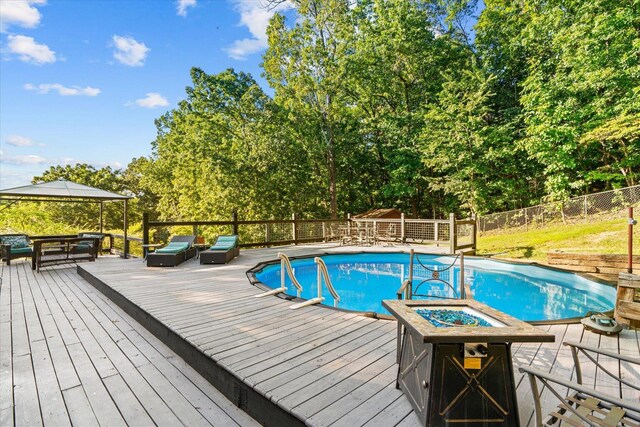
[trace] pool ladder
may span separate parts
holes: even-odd
[[[317,266],[317,297],[290,306],[290,309],[296,309],[315,304],[322,303],[325,299],[322,295],[322,281],[324,281],[329,291],[332,295],[334,299],[334,306],[337,306],[340,298],[333,285],[330,279],[326,265],[320,257],[315,257],[314,260]],[[283,253],[278,253],[281,263],[281,287],[274,289],[254,296],[257,298],[286,292],[287,288],[285,282],[285,271],[292,283],[297,288],[297,296],[300,297],[303,288],[295,276],[288,256]]]
[[[413,281],[414,259],[422,265],[419,260],[413,249],[410,250],[409,271],[409,278],[404,281],[397,292],[397,297],[399,300],[403,299],[412,300],[414,295],[413,290]],[[464,276],[464,252],[460,251],[458,255],[460,268],[459,279],[459,299],[473,299],[473,294],[469,285],[465,283]],[[438,281],[446,284],[455,292],[453,284],[440,279],[439,276],[442,272],[452,268],[455,264],[456,260],[454,262],[443,270],[433,270],[433,278],[425,280],[421,284],[427,281]]]
[[[329,292],[333,295],[335,307],[340,302],[340,298],[332,284],[328,272],[325,262],[319,257],[315,257],[314,260],[317,266],[317,297],[303,302],[292,305],[289,308],[294,310],[300,308],[311,305],[322,303],[325,299],[322,295],[322,287],[323,278]]]
[[[285,293],[287,289],[285,282],[285,270],[288,275],[292,283],[297,289],[297,296],[300,297],[303,288],[295,277],[290,261],[287,255],[283,253],[277,253],[280,260],[281,268],[281,286],[277,288],[254,296],[257,298],[273,295],[280,293]]]

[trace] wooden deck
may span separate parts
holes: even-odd
[[[46,267],[38,274],[32,272],[29,261],[14,260],[10,266],[1,265],[0,312],[0,426],[74,425],[89,426],[213,425],[218,426],[255,426],[259,424],[235,406],[172,351],[79,276],[74,266]]]
[[[419,425],[408,401],[394,386],[397,369],[395,323],[315,306],[293,311],[288,308],[291,302],[275,297],[253,298],[259,291],[248,283],[245,271],[262,261],[277,258],[277,251],[285,251],[291,256],[340,250],[323,245],[241,251],[241,256],[228,265],[200,266],[197,261],[189,261],[175,268],[147,268],[141,260],[100,259],[97,263],[79,264],[79,271],[98,288],[173,349],[236,404],[246,409],[259,422],[272,425],[301,424],[324,426],[333,425],[408,426]],[[8,297],[3,283],[1,302],[2,312],[2,336],[14,330],[13,356],[2,346],[0,357],[2,364],[2,417],[10,417],[14,403],[16,417],[33,413],[32,400],[41,390],[36,384],[40,375],[50,378],[47,372],[23,360],[25,342],[30,342],[29,328],[36,320],[31,313],[38,308],[34,300]],[[529,364],[566,378],[572,378],[574,369],[569,349],[561,344],[564,340],[579,341],[633,355],[640,351],[637,332],[625,331],[618,337],[605,337],[583,331],[582,325],[555,325],[541,328],[556,335],[556,343],[513,345],[514,364]],[[97,311],[123,314],[86,288],[86,284],[72,272],[46,269],[39,275],[31,275],[26,265],[5,267],[4,276],[28,278],[18,289],[24,293],[33,288],[32,280],[43,293],[38,282],[49,275],[63,288],[84,289],[81,300],[99,301]],[[79,369],[92,368],[100,380],[100,370],[109,378],[109,368],[117,370],[121,362],[108,362],[112,356],[96,342],[95,333],[76,333],[77,347],[84,347],[86,361]],[[522,425],[532,425],[533,405],[528,381],[516,373]],[[612,384],[603,374],[585,366],[583,373],[586,383],[611,390]],[[102,313],[99,319],[89,322],[88,329],[97,321],[105,330],[129,337],[119,326],[121,321],[105,320]],[[219,402],[219,394],[204,393],[229,415],[229,422],[250,422]],[[629,366],[615,364],[611,369],[640,382],[640,371]],[[167,356],[165,348],[156,358],[147,359],[147,369],[158,369],[156,361],[168,360],[175,367],[174,357]],[[152,338],[129,320],[128,328],[149,342]],[[123,359],[135,368],[136,355],[121,348]],[[618,388],[612,391],[626,398],[640,398],[628,390]],[[62,321],[62,331],[74,332],[74,323]],[[49,310],[54,319],[63,318],[64,309]],[[554,402],[543,393],[543,403],[549,407]],[[79,384],[73,383],[53,389],[64,390]],[[11,393],[9,383],[20,379]],[[28,371],[27,380],[15,374]],[[3,396],[12,396],[9,404]],[[117,408],[121,402],[111,399]],[[55,291],[72,295],[72,291]]]

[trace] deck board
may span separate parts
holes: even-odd
[[[277,251],[285,251],[291,256],[330,251],[325,245],[242,251],[242,255],[230,264],[222,266],[201,266],[191,261],[172,269],[150,269],[132,262],[123,267],[87,265],[87,270],[146,312],[150,313],[218,365],[228,370],[247,385],[308,425],[383,425],[415,425],[418,421],[407,402],[395,387],[395,324],[389,321],[353,316],[320,307],[306,307],[303,314],[289,310],[290,302],[273,297],[252,298],[261,291],[249,286],[245,271],[264,260],[277,259]],[[555,325],[540,327],[556,336],[556,343],[515,343],[512,347],[515,365],[530,365],[569,378],[574,374],[569,349],[561,344],[566,338],[600,345],[600,338],[590,333],[582,333],[582,325]],[[530,425],[534,420],[531,391],[528,379],[520,374],[516,369],[517,393],[520,400],[520,414],[523,425]],[[625,330],[624,339],[614,344],[634,350],[638,345],[638,336]],[[555,403],[547,390],[542,390],[543,405],[550,409]],[[587,369],[587,381],[596,384],[596,371]]]
[[[147,268],[141,260],[101,259],[94,263],[84,263],[79,266],[133,304],[220,369],[224,369],[256,393],[307,425],[320,426],[398,425],[411,427],[419,423],[406,398],[395,388],[396,362],[396,323],[315,306],[290,311],[291,302],[277,297],[253,298],[262,291],[249,285],[245,272],[258,263],[276,258],[281,250],[292,256],[332,251],[326,244],[255,250],[243,250],[241,256],[228,265],[200,266],[197,261],[189,261],[175,268]],[[2,337],[3,343],[17,338],[14,355],[0,349],[1,379],[18,368],[28,374],[21,380],[27,386],[25,394],[37,393],[38,373],[55,371],[59,383],[53,395],[65,401],[68,421],[88,425],[102,423],[148,425],[162,421],[196,425],[255,425],[255,421],[238,409],[172,351],[77,274],[73,268],[44,268],[40,274],[33,274],[27,266],[19,263],[2,269],[3,284],[0,296],[0,331],[11,330],[10,339]],[[517,343],[512,345],[522,425],[533,425],[534,418],[529,380],[517,372],[517,364],[531,365],[568,379],[574,374],[570,352],[560,341],[575,340],[612,348],[629,355],[639,350],[638,334],[628,331],[606,340],[582,330],[581,325],[556,325],[540,327],[556,335],[556,343]],[[0,415],[2,422],[27,415],[24,407],[3,400]],[[24,364],[46,347],[51,355],[31,374]],[[633,367],[620,366],[618,372],[640,383],[640,373]],[[594,385],[605,381],[597,371],[586,369],[585,378]],[[549,392],[543,389],[541,397],[545,411],[556,405]],[[0,393],[25,398],[2,382]],[[73,370],[79,374],[63,380]],[[634,394],[622,388],[622,394]]]
[[[63,266],[43,268],[39,274],[32,271],[29,262],[14,261],[10,266],[0,265],[0,425],[97,425],[185,425],[256,426],[256,421],[237,408],[173,352],[78,275],[75,267]]]

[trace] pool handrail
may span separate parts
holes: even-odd
[[[315,257],[314,260],[317,266],[317,297],[290,306],[289,308],[294,310],[296,309],[315,304],[321,304],[325,299],[322,295],[322,286],[323,278],[329,292],[333,295],[334,300],[334,306],[335,308],[340,300],[339,295],[333,286],[325,262],[319,257]]]
[[[286,293],[287,289],[285,281],[285,270],[292,283],[297,289],[297,295],[299,298],[303,289],[301,285],[296,278],[288,256],[286,254],[279,252],[278,257],[280,258],[281,270],[280,268],[281,283],[281,287],[260,294],[253,296],[257,298],[273,295],[280,293]]]
[[[317,279],[318,287],[318,295],[321,296],[322,283],[321,274],[325,282],[327,288],[332,295],[334,299],[334,305],[338,306],[337,303],[341,301],[339,295],[335,289],[329,276],[327,268],[325,263],[323,259],[319,257],[315,257],[314,260],[318,267],[318,275]]]
[[[414,257],[422,267],[430,271],[430,268],[422,264],[415,254],[414,249],[410,249],[409,254],[409,278],[404,281],[401,286],[396,292],[398,300],[404,299],[409,300],[413,300],[413,275]],[[464,252],[460,251],[451,265],[444,270],[451,268],[455,264],[456,260],[460,259],[459,285],[459,289],[458,293],[459,299],[464,299],[468,298],[473,299],[473,295],[469,285],[465,283],[464,276]],[[425,280],[419,284],[417,288],[425,282],[433,280],[437,280],[444,283],[450,287],[455,294],[456,290],[454,286],[450,283],[438,278],[436,275],[434,278]],[[438,273],[437,269],[434,273]]]

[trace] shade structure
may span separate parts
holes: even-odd
[[[7,199],[11,196],[15,197],[44,198],[48,197],[55,198],[78,199],[115,200],[123,200],[130,199],[131,197],[114,193],[65,180],[60,180],[56,181],[48,182],[0,190],[0,199]]]
[[[22,201],[45,202],[61,201],[74,202],[89,202],[100,203],[100,231],[102,232],[103,225],[102,216],[102,203],[105,201],[124,201],[123,218],[124,246],[124,257],[127,258],[127,202],[131,197],[64,180],[54,181],[0,190],[0,201],[8,201],[15,202]]]

